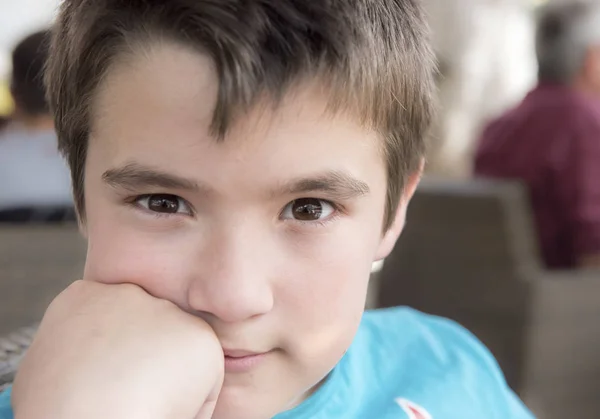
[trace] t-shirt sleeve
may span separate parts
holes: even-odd
[[[456,377],[469,387],[470,392],[474,393],[476,401],[494,413],[496,418],[527,419],[536,418],[514,392],[510,389],[496,360],[487,348],[472,334],[463,327],[448,319],[437,318],[433,320],[438,337],[448,345],[453,347],[452,352],[456,353],[456,359],[462,365],[458,370],[461,377]]]
[[[0,393],[0,419],[14,419],[10,400],[10,389]]]

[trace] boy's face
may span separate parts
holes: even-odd
[[[209,60],[183,48],[161,44],[116,64],[101,87],[95,103],[94,129],[90,140],[85,177],[88,253],[85,278],[106,283],[134,282],[155,296],[175,303],[184,310],[202,318],[213,327],[222,344],[234,356],[259,353],[256,364],[226,363],[226,376],[215,418],[267,418],[299,402],[338,362],[351,343],[361,319],[372,262],[387,255],[400,229],[400,223],[386,234],[382,234],[386,187],[386,173],[380,138],[341,116],[333,118],[325,112],[325,99],[308,86],[289,95],[275,110],[265,105],[240,118],[220,143],[209,132],[217,91],[217,79]]]

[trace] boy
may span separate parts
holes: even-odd
[[[49,95],[55,113],[61,148],[70,162],[82,228],[89,241],[84,281],[75,283],[53,302],[23,363],[12,391],[12,412],[4,395],[4,416],[20,419],[121,418],[165,419],[434,418],[531,418],[530,414],[507,387],[494,361],[474,338],[454,324],[401,308],[362,315],[371,264],[388,256],[402,228],[406,206],[417,185],[422,168],[425,134],[432,114],[433,64],[422,13],[416,0],[66,0],[59,16],[47,78]]]

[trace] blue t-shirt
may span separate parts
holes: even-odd
[[[451,321],[421,313],[408,308],[393,308],[365,313],[361,325],[352,345],[326,381],[316,393],[295,409],[277,415],[274,419],[503,419],[530,419],[535,418],[508,387],[497,364],[489,352],[467,331]],[[13,419],[9,402],[10,396],[7,392],[0,396],[0,419]]]

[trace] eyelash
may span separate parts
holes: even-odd
[[[288,220],[283,221],[293,223],[303,227],[314,228],[322,228],[327,226],[331,223],[337,220],[344,211],[344,207],[337,203],[324,199],[313,197],[309,197],[312,199],[317,199],[329,205],[334,209],[331,215],[325,219],[321,220],[307,221],[303,221],[294,219]],[[305,199],[303,198],[299,198],[295,200],[288,203],[280,213],[280,218],[287,206],[293,203],[299,199]]]
[[[335,221],[339,218],[339,214],[336,209],[336,212],[326,219],[324,220],[306,221],[302,221],[294,220],[295,223],[300,223],[303,227],[305,226],[309,228],[322,228],[326,227],[330,224]]]
[[[345,211],[344,207],[340,204],[324,199],[313,197],[309,197],[312,199],[317,199],[331,206],[333,210],[332,214],[324,220],[304,221],[293,219],[283,221],[294,223],[303,227],[316,228],[322,228],[337,220]],[[163,195],[158,193],[154,193],[150,194],[147,194],[132,196],[125,199],[126,203],[134,208],[142,211],[146,214],[158,219],[172,218],[171,217],[184,215],[190,216],[190,215],[179,213],[163,213],[149,210],[140,205],[140,201],[155,195]],[[192,210],[192,217],[195,213],[194,209],[188,201],[176,195],[164,194],[165,195],[170,195],[185,202],[185,204]],[[280,218],[285,209],[299,199],[305,199],[303,198],[298,198],[285,205],[279,215]]]
[[[190,209],[192,213],[191,216],[195,215],[195,212],[191,204],[186,200],[176,195],[170,194],[153,193],[151,194],[146,194],[133,196],[126,198],[125,202],[136,209],[143,211],[144,213],[153,217],[159,219],[171,218],[175,216],[189,216],[191,215],[180,213],[163,213],[149,210],[140,205],[140,201],[156,195],[168,195],[178,199],[184,202]]]

